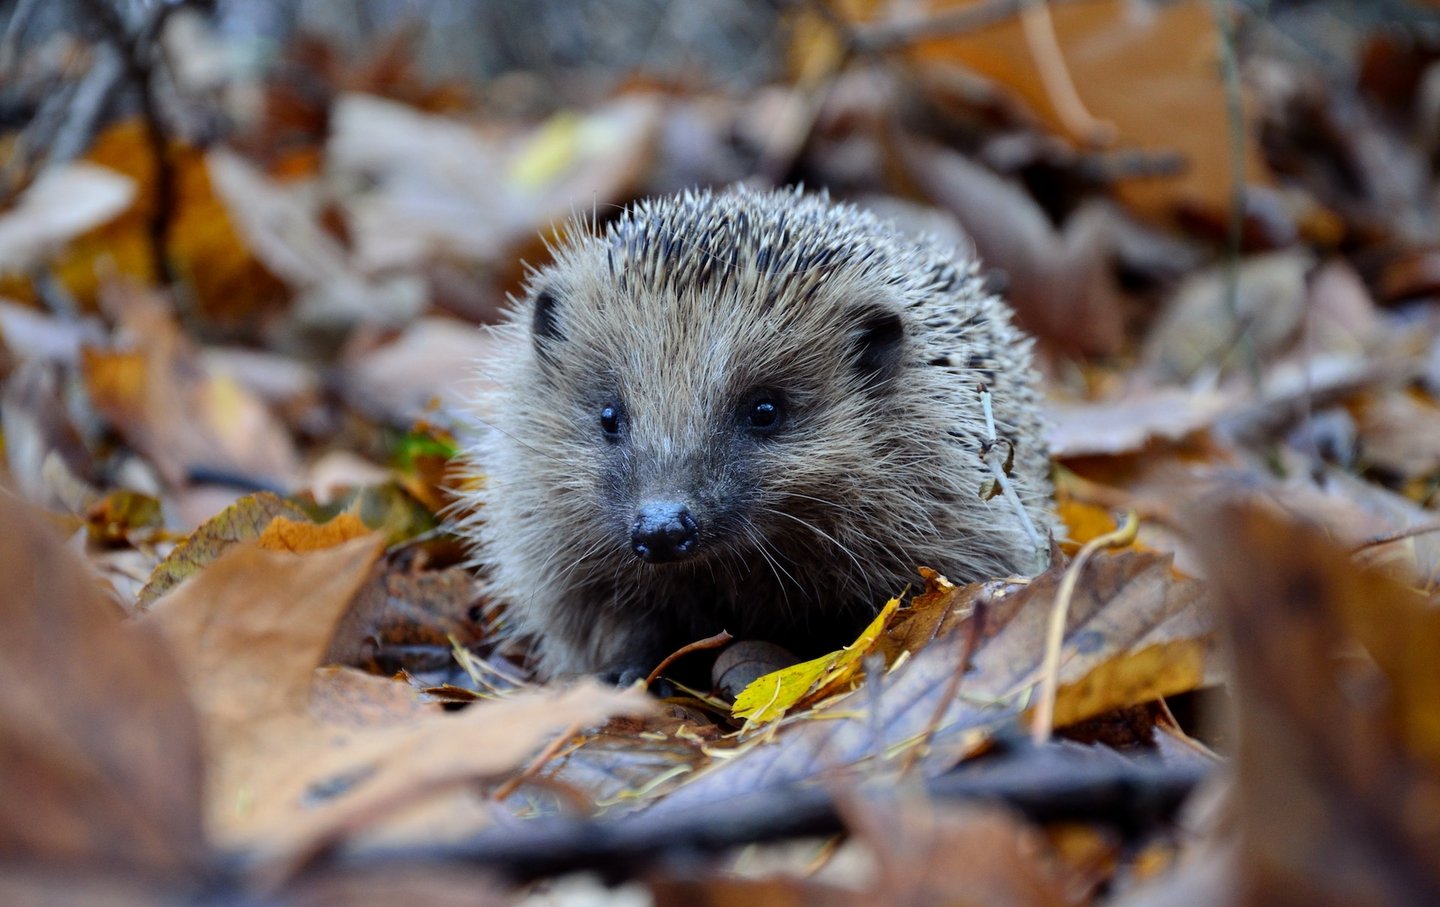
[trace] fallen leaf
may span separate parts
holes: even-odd
[[[23,193],[15,206],[0,215],[0,272],[18,272],[43,263],[74,237],[113,218],[129,207],[136,195],[135,181],[107,168],[84,162],[73,162],[49,168]]]
[[[353,513],[343,513],[320,525],[310,521],[292,519],[282,514],[278,515],[265,526],[257,540],[258,546],[263,549],[275,551],[305,552],[331,548],[349,541],[370,535],[372,530]]]
[[[657,138],[662,110],[658,97],[642,95],[620,96],[576,121],[565,113],[531,132],[509,135],[484,132],[456,119],[431,115],[373,97],[351,94],[337,100],[327,152],[331,173],[361,178],[372,188],[344,199],[354,237],[356,260],[367,270],[417,266],[434,257],[498,263],[514,248],[568,221],[579,208],[618,203],[631,197]]]
[[[648,893],[656,907],[720,907],[724,905],[756,904],[771,907],[815,907],[822,904],[837,907],[858,907],[872,902],[865,896],[841,887],[808,880],[779,876],[764,878],[748,878],[731,874],[697,878],[692,874],[673,872],[650,880]]]
[[[209,151],[206,160],[216,192],[223,200],[248,243],[269,269],[288,283],[298,296],[296,316],[308,325],[349,326],[358,323],[405,324],[419,314],[424,305],[424,285],[413,275],[381,277],[368,275],[355,264],[350,253],[321,226],[312,192],[306,193],[305,187],[277,184],[237,155],[220,149]],[[310,205],[305,204],[306,194],[313,196]]]
[[[1179,441],[1210,426],[1223,415],[1236,409],[1241,400],[1235,393],[1162,387],[1132,391],[1122,396],[1092,402],[1046,401],[1045,408],[1048,425],[1047,437],[1053,457],[1071,457],[1118,454],[1138,451],[1153,440]]]
[[[1179,153],[1187,163],[1178,176],[1124,179],[1116,187],[1117,195],[1140,214],[1164,221],[1189,208],[1222,213],[1230,208],[1235,180],[1231,165],[1232,141],[1242,142],[1246,182],[1265,184],[1269,178],[1253,131],[1229,124],[1221,75],[1220,37],[1208,2],[1188,0],[1160,5],[1140,5],[1121,0],[1095,0],[1047,6],[1062,62],[1090,115],[1114,127],[1113,146],[1154,153]],[[1089,138],[1072,132],[1040,75],[1034,53],[1018,17],[1012,16],[989,27],[917,41],[910,51],[913,58],[928,66],[962,66],[1010,89],[1056,132],[1082,144]]]
[[[262,492],[241,498],[198,528],[158,564],[137,597],[136,608],[143,611],[177,585],[200,570],[238,542],[256,539],[273,520],[282,515],[297,520],[307,519],[305,514],[297,507],[268,492]]]
[[[182,670],[196,692],[197,706],[218,742],[244,739],[256,718],[268,714],[303,712],[309,701],[312,678],[342,612],[363,583],[380,552],[380,540],[369,536],[326,549],[300,554],[265,550],[245,544],[231,546],[184,584],[170,591],[151,607],[143,621],[164,631],[180,657]],[[216,754],[230,753],[232,747],[218,746]]]
[[[1011,905],[1015,907],[1058,907],[1076,902],[1066,892],[1074,883],[1054,859],[1045,859],[1050,849],[1040,831],[998,807],[938,803],[916,796],[882,797],[859,795],[844,799],[841,810],[854,835],[874,854],[878,867],[877,876],[867,891],[872,903]]]
[[[1440,651],[1440,612],[1425,597],[1381,573],[1361,569],[1316,527],[1293,522],[1259,502],[1231,499],[1202,510],[1196,521],[1196,542],[1208,564],[1233,651],[1239,736],[1235,804],[1241,825],[1239,851],[1243,904],[1420,904],[1440,900],[1440,766],[1440,684],[1433,666]]]
[[[1361,458],[1364,465],[1384,471],[1391,478],[1402,480],[1429,479],[1440,473],[1440,407],[1435,402],[1417,393],[1383,389],[1362,400],[1356,408]]]
[[[373,536],[307,554],[268,552],[252,546],[237,546],[152,607],[145,620],[160,627],[183,655],[182,669],[195,691],[214,765],[207,798],[208,822],[218,842],[245,848],[280,867],[339,836],[354,833],[469,779],[492,777],[515,768],[551,734],[574,724],[600,724],[613,713],[644,713],[651,707],[643,695],[584,684],[560,693],[543,692],[473,706],[453,715],[432,704],[393,712],[395,720],[375,724],[325,721],[313,712],[315,676],[341,616],[369,575],[380,549]],[[389,682],[411,698],[420,694],[407,685],[352,672],[328,673],[325,697],[333,703],[338,685],[360,684],[360,698],[375,701],[374,685]]]
[[[1247,364],[1236,356],[1244,354],[1259,362],[1270,361],[1296,338],[1301,326],[1307,299],[1306,278],[1314,263],[1309,251],[1297,249],[1253,257],[1239,263],[1232,301],[1227,265],[1222,263],[1188,276],[1171,298],[1147,337],[1143,356],[1148,370],[1163,382],[1182,382],[1190,379],[1203,369],[1227,367],[1233,373]]]
[[[1050,611],[1066,567],[1058,564],[1026,584],[983,584],[981,596],[968,586],[946,592],[979,625],[973,650],[969,652],[963,623],[880,678],[867,678],[865,687],[828,699],[808,712],[788,715],[777,739],[766,745],[745,745],[649,807],[661,811],[696,809],[713,800],[838,772],[876,756],[903,753],[933,731],[931,746],[918,765],[937,772],[972,754],[1001,728],[1022,718],[1039,678]],[[1217,682],[1221,673],[1198,583],[1174,577],[1169,557],[1141,551],[1126,551],[1093,559],[1079,582],[1069,609],[1061,658],[1056,713],[1059,723],[1074,722]],[[969,666],[953,702],[939,702],[968,650]]]
[[[7,646],[0,666],[0,850],[9,862],[82,874],[101,869],[125,869],[138,875],[197,877],[204,864],[206,835],[201,822],[203,768],[200,730],[173,654],[153,627],[122,623],[119,610],[101,597],[87,565],[52,536],[52,530],[9,493],[0,490],[0,570],[6,578],[6,594],[0,596],[0,633]]]
[[[181,277],[197,313],[215,324],[237,331],[253,332],[286,300],[284,289],[244,246],[212,189],[201,151],[181,141],[171,141],[167,150],[174,190],[169,206],[171,215],[166,254],[173,271]],[[66,292],[84,306],[92,307],[113,275],[145,283],[157,282],[152,217],[160,202],[154,157],[142,119],[133,116],[104,129],[87,153],[87,166],[100,167],[119,175],[138,190],[122,212],[70,241],[55,262],[55,277]],[[26,299],[35,299],[34,288],[26,282],[17,285]]]
[[[398,544],[434,532],[440,521],[433,511],[406,490],[400,482],[393,479],[378,484],[352,489],[340,495],[323,507],[318,506],[310,508],[312,518],[318,522],[327,522],[346,514],[356,517],[367,527],[382,534],[389,544]]]
[[[1019,184],[1009,181],[949,148],[916,140],[898,143],[899,156],[911,178],[922,187],[926,195],[955,216],[973,242],[974,248],[960,251],[977,256],[984,268],[1003,274],[1004,293],[1022,325],[1060,350],[1100,355],[1116,354],[1123,343],[1123,300],[1113,275],[1116,238],[1111,222],[1114,216],[1098,201],[1074,213],[1060,230],[1053,225],[1049,216]]]
[[[427,666],[413,663],[426,652],[440,666],[451,664],[453,646],[469,647],[479,642],[484,634],[477,615],[481,599],[476,576],[464,567],[402,574],[391,570],[379,571],[361,591],[341,621],[331,641],[325,661],[391,673],[399,667],[414,671]]]
[[[105,339],[105,330],[97,318],[61,318],[24,306],[0,299],[0,338],[5,348],[22,361],[41,360],[55,361],[71,364],[78,361],[82,347],[100,345]]]
[[[231,473],[269,485],[289,486],[298,472],[298,459],[290,437],[267,407],[233,380],[206,371],[191,340],[183,335],[160,298],[136,286],[117,286],[106,298],[117,311],[124,343],[111,349],[83,349],[82,371],[92,402],[138,450],[145,454],[172,488],[184,485],[195,470],[213,470]]]
[[[162,504],[157,498],[126,490],[115,490],[96,501],[86,510],[85,518],[91,542],[103,546],[134,543],[137,539],[142,542],[155,539],[163,527]]]
[[[899,598],[892,598],[852,644],[841,650],[763,676],[754,681],[736,697],[732,713],[737,718],[745,719],[749,728],[778,719],[791,709],[816,701],[859,681],[861,662],[871,650],[899,605]]]
[[[418,419],[435,417],[434,406],[438,402],[452,412],[469,413],[475,405],[470,401],[480,398],[486,364],[493,350],[493,341],[475,326],[450,319],[419,318],[391,342],[357,356],[343,370],[340,389],[356,408],[408,429]]]
[[[71,513],[80,513],[100,495],[90,484],[95,460],[73,420],[65,399],[69,382],[64,366],[51,362],[31,359],[6,377],[0,400],[0,430],[3,434],[3,451],[11,482],[27,500]]]

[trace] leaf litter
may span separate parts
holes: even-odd
[[[1287,9],[1243,14],[1239,97],[1223,79],[1225,3],[917,6],[900,16],[872,3],[803,5],[785,14],[792,71],[777,68],[749,95],[644,75],[566,105],[538,103],[533,74],[490,81],[486,105],[418,76],[416,31],[351,60],[321,37],[292,37],[283,54],[291,76],[215,69],[220,83],[157,78],[163,154],[134,116],[90,124],[85,158],[8,170],[0,226],[0,361],[6,488],[0,495],[0,558],[8,576],[1,685],[0,900],[155,902],[220,890],[290,903],[510,901],[518,879],[598,866],[660,904],[743,897],[760,902],[1152,903],[1424,903],[1435,899],[1436,632],[1434,595],[1440,587],[1440,464],[1434,452],[1440,389],[1430,71],[1440,58],[1411,4],[1387,26]],[[715,690],[681,684],[698,651],[660,672],[666,699],[584,683],[541,684],[445,521],[456,514],[445,460],[468,442],[470,389],[489,379],[482,331],[557,230],[648,194],[784,173],[969,245],[1039,340],[1063,523],[1050,571],[956,586],[931,572],[913,595],[900,589],[851,647],[802,664],[757,648]],[[161,22],[178,74],[225,40],[202,16]],[[1133,541],[1069,562],[1130,512],[1140,523]],[[1294,50],[1315,36],[1355,65],[1331,71]],[[21,43],[17,98],[53,58]],[[213,137],[191,128],[210,104],[228,125]],[[1173,808],[1202,774],[1211,778],[1183,814]],[[40,117],[19,127],[29,148],[47,127]],[[556,91],[586,80],[546,73]],[[1244,159],[1243,198],[1229,169]]]

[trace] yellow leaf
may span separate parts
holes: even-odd
[[[578,155],[581,121],[573,112],[561,112],[551,117],[530,141],[524,151],[516,157],[509,176],[518,185],[527,189],[537,189],[553,183],[572,166]]]
[[[1053,725],[1062,727],[1119,709],[1197,689],[1207,682],[1207,664],[1213,662],[1213,645],[1208,637],[1187,634],[1177,638],[1165,639],[1121,653],[1093,667],[1077,681],[1063,685],[1057,693]]]
[[[861,661],[871,651],[899,604],[899,597],[890,600],[854,643],[841,650],[762,676],[754,681],[738,695],[731,713],[736,717],[745,719],[752,725],[762,724],[780,717],[793,707],[825,698],[856,681]]]

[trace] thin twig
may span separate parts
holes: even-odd
[[[10,81],[18,67],[19,49],[24,42],[24,38],[34,12],[40,7],[42,0],[18,0],[11,13],[3,34],[0,38],[0,80]]]
[[[496,802],[502,802],[524,783],[533,777],[556,756],[566,743],[583,729],[584,722],[575,722],[566,728],[532,759],[524,769],[497,787],[492,794],[492,799]]]
[[[976,597],[967,626],[959,663],[947,680],[947,684],[920,738],[909,751],[901,767],[901,775],[907,775],[933,738],[950,707],[958,696],[963,678],[968,671],[980,638],[983,634],[989,596],[987,590]]]
[[[1133,541],[1138,530],[1139,521],[1134,511],[1129,511],[1124,523],[1111,532],[1093,539],[1082,547],[1066,571],[1053,603],[1047,632],[1045,652],[1041,668],[1041,687],[1032,722],[1032,741],[1038,745],[1047,742],[1053,729],[1055,703],[1058,690],[1060,652],[1070,607],[1081,572],[1094,554],[1104,548],[1124,546]]]
[[[87,150],[93,141],[105,112],[111,105],[126,75],[119,52],[106,45],[93,48],[93,62],[69,98],[63,121],[47,147],[47,163],[62,163],[79,157]]]
[[[1370,548],[1405,540],[1422,535],[1440,532],[1440,524],[1431,523],[1415,526],[1369,539],[1351,548],[1351,555],[1358,554]]]
[[[993,414],[991,395],[987,387],[981,383],[978,388],[986,424],[986,439],[982,446],[981,459],[990,470],[1000,490],[1015,511],[1023,530],[1031,542],[1035,555],[1035,562],[1039,570],[1043,570],[1046,565],[1048,546],[1041,538],[1018,495],[1009,481],[1005,466],[995,460],[1002,440],[997,437]],[[1003,439],[1007,449],[1013,453],[1013,446],[1008,439]]]
[[[722,630],[717,634],[688,644],[673,652],[658,664],[645,679],[644,684],[647,689],[657,680],[663,671],[677,660],[695,651],[717,648],[726,644],[733,638],[727,631]]]
[[[845,830],[832,793],[821,786],[793,785],[763,789],[681,810],[651,810],[616,819],[581,821],[558,819],[529,821],[483,832],[464,842],[403,848],[359,845],[325,852],[329,863],[368,867],[457,861],[489,867],[514,879],[531,879],[585,869],[600,869],[612,878],[625,878],[673,855],[721,852],[729,847],[796,837],[833,834]],[[984,772],[954,772],[926,782],[928,794],[941,800],[1002,802],[1035,821],[1085,821],[1113,823],[1132,829],[1170,818],[1212,767],[1194,763],[1167,765],[1154,761],[1063,758],[1053,751],[1028,751],[992,765]],[[883,783],[871,790],[878,797],[894,790]],[[315,862],[311,868],[324,870],[326,862]]]
[[[1253,386],[1259,388],[1262,378],[1257,351],[1247,318],[1242,320],[1239,302],[1239,266],[1244,234],[1246,196],[1245,189],[1245,130],[1242,87],[1228,0],[1210,0],[1212,15],[1217,33],[1225,95],[1231,177],[1230,209],[1227,230],[1225,269],[1225,303],[1234,333],[1233,346],[1242,359]]]
[[[170,241],[178,198],[178,177],[170,153],[167,129],[162,117],[156,91],[158,43],[169,15],[186,5],[186,0],[165,0],[154,7],[147,19],[132,31],[116,8],[106,0],[84,0],[105,41],[119,54],[126,78],[135,88],[146,139],[154,166],[154,202],[147,226],[150,241],[151,261],[156,279],[168,286],[175,286],[179,280],[169,257]]]

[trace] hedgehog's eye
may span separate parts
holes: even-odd
[[[623,412],[620,406],[612,403],[604,406],[600,412],[600,425],[608,440],[615,441],[619,439],[621,431],[623,416]]]
[[[783,420],[783,407],[779,395],[769,392],[761,392],[750,399],[741,409],[741,418],[745,427],[754,434],[769,434],[776,430]]]

